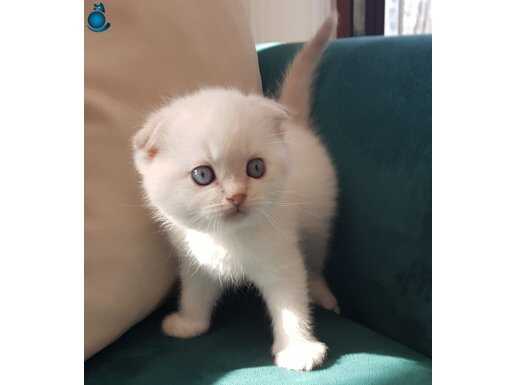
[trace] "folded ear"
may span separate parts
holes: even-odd
[[[251,96],[255,104],[261,108],[260,111],[268,121],[272,124],[274,133],[282,137],[284,133],[284,122],[290,119],[291,115],[285,106],[271,99],[258,96]]]
[[[270,112],[270,117],[272,121],[274,133],[283,139],[286,125],[285,122],[291,119],[291,115],[287,108],[283,105],[276,102],[272,100],[267,100],[268,107]]]
[[[283,105],[274,102],[274,106],[275,112],[273,119],[274,128],[274,132],[281,138],[283,138],[286,125],[285,122],[291,119],[291,115],[289,111]]]
[[[137,171],[143,174],[146,168],[152,162],[159,152],[159,145],[158,141],[160,134],[160,127],[163,120],[162,115],[159,111],[151,114],[147,119],[143,127],[132,137],[133,153],[134,161]]]

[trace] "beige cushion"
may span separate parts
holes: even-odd
[[[160,104],[165,97],[184,93],[201,86],[216,85],[234,86],[246,90],[261,91],[256,56],[244,7],[237,1],[165,1],[120,0],[105,2],[107,19],[112,25],[106,32],[96,33],[85,28],[85,200],[85,354],[87,358],[111,342],[152,310],[164,297],[173,283],[175,275],[175,263],[168,244],[142,204],[141,195],[131,158],[130,138],[141,125],[146,113]],[[85,20],[91,11],[94,1],[85,1]]]

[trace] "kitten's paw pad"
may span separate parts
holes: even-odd
[[[325,358],[327,351],[327,346],[320,342],[310,341],[301,342],[288,344],[286,347],[275,354],[275,362],[277,366],[294,370],[303,370],[308,371],[322,364]]]
[[[207,331],[209,327],[209,323],[190,319],[185,317],[179,313],[172,313],[164,318],[162,324],[162,329],[164,333],[170,336],[181,338],[189,338],[197,336]]]

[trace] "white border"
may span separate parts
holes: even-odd
[[[1,137],[0,161],[2,186],[0,192],[0,302],[3,311],[0,326],[0,384],[46,383],[70,385],[83,382],[83,42],[84,24],[82,2],[11,2],[0,23],[2,54],[0,74]],[[515,193],[514,179],[515,127],[515,71],[513,22],[515,11],[512,1],[437,1],[433,8],[433,44],[434,178],[433,182],[434,234],[434,317],[434,384],[510,383],[512,376],[514,331],[515,255],[514,245]]]
[[[433,262],[433,371],[435,384],[492,384],[513,382],[513,344],[515,340],[515,287],[515,226],[515,120],[515,85],[514,26],[515,8],[512,1],[435,1],[433,11]]]
[[[83,57],[83,4],[79,2],[43,2],[12,2],[4,7],[0,31],[2,54],[0,69],[0,163],[1,167],[0,208],[0,302],[3,311],[0,320],[0,384],[80,384],[83,380]]]

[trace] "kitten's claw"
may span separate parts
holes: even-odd
[[[176,312],[169,315],[164,318],[162,324],[162,329],[164,333],[170,336],[181,338],[189,338],[197,336],[207,331],[209,327],[209,322],[204,322],[184,317],[181,313]]]
[[[286,347],[275,354],[275,362],[277,366],[289,369],[303,371],[308,371],[322,364],[325,358],[327,350],[327,346],[321,342],[313,341],[302,341],[304,342],[289,343]]]

